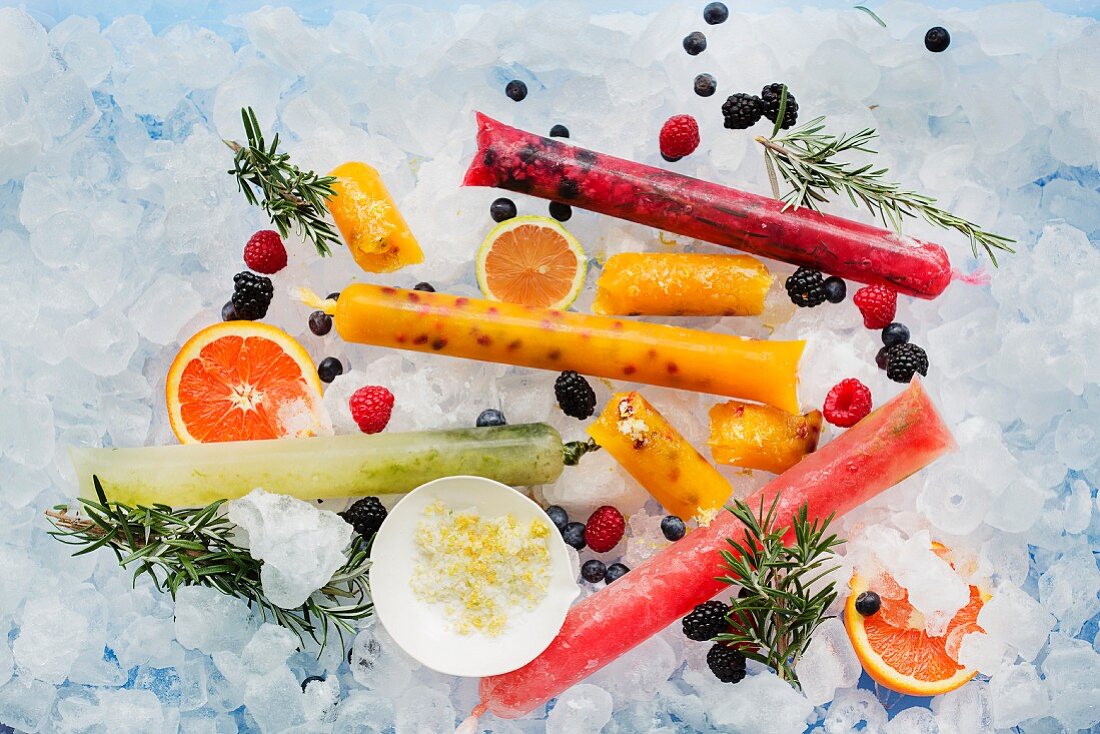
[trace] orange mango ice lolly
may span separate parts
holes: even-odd
[[[362,162],[347,162],[335,169],[329,174],[337,178],[333,186],[335,194],[328,202],[327,207],[355,260],[364,271],[376,273],[390,272],[410,264],[420,263],[424,260],[422,251],[376,170]]]
[[[732,493],[732,487],[707,460],[637,392],[614,394],[599,418],[587,428],[587,433],[642,485],[670,513],[685,519],[701,516],[703,520],[710,520]]]
[[[515,718],[530,712],[674,622],[727,587],[714,578],[724,573],[719,550],[731,550],[725,540],[738,532],[738,522],[732,514],[723,511],[709,526],[693,531],[629,573],[571,608],[558,635],[538,657],[517,671],[481,679],[481,702],[474,715],[487,710],[502,718]],[[905,391],[747,499],[750,506],[769,505],[778,493],[777,523],[789,524],[797,508],[808,502],[810,517],[841,515],[916,472],[955,446],[951,435],[918,381]]]
[[[619,253],[610,257],[603,267],[592,309],[594,313],[608,315],[740,316],[757,315],[763,312],[765,298],[773,279],[764,264],[755,258],[743,255],[721,255],[686,253]]]
[[[590,375],[742,398],[774,405],[792,412],[797,410],[797,368],[805,342],[762,341],[668,326],[419,291],[355,283],[342,291],[333,311],[335,325],[341,337],[348,341],[558,371],[571,370]]]

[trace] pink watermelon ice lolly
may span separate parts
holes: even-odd
[[[815,268],[826,273],[864,283],[884,285],[902,293],[925,298],[939,296],[951,281],[950,263],[944,248],[864,224],[804,209],[785,209],[780,201],[592,151],[519,130],[477,113],[478,149],[464,179],[464,185],[494,186],[553,200],[793,264]]]
[[[476,712],[488,710],[503,718],[521,717],[596,671],[691,611],[694,606],[715,596],[726,586],[714,579],[723,573],[718,550],[730,548],[724,541],[739,529],[735,517],[724,511],[708,526],[694,531],[620,579],[573,607],[556,639],[536,659],[516,671],[482,679],[480,689],[482,704]],[[815,453],[809,455],[747,500],[755,508],[763,498],[766,507],[780,491],[778,517],[787,523],[801,503],[808,503],[811,516],[841,515],[921,469],[954,446],[954,440],[918,381],[905,391]]]

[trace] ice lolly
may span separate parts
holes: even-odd
[[[730,496],[732,488],[716,469],[655,409],[637,392],[614,394],[598,419],[586,428],[589,435],[641,484],[668,512],[686,520],[698,517],[703,520],[710,520]]]
[[[585,374],[741,398],[774,405],[792,412],[797,410],[797,367],[805,343],[801,341],[762,341],[677,327],[433,293],[366,284],[353,284],[344,289],[334,306],[330,300],[319,304],[333,312],[337,332],[347,341],[558,371],[572,370]]]
[[[328,209],[357,263],[367,272],[388,272],[423,261],[422,251],[376,170],[363,162],[347,162],[330,172],[337,179],[333,186],[336,195],[328,201]]]
[[[476,475],[519,487],[553,482],[563,471],[564,449],[558,431],[544,423],[503,426],[400,433],[359,434],[328,437],[247,441],[132,448],[70,448],[70,454],[84,497],[95,497],[91,476],[98,476],[109,499],[133,505],[203,506],[218,499],[235,499],[258,487],[304,499],[317,499],[407,492],[428,481],[451,475]]]
[[[730,549],[725,539],[738,531],[738,520],[724,511],[709,526],[697,529],[610,585],[572,607],[561,630],[549,647],[529,664],[513,672],[481,679],[481,705],[501,718],[513,718],[524,715],[596,671],[728,587],[715,579],[723,573],[719,549]],[[768,505],[779,492],[777,517],[786,524],[801,505],[808,502],[810,517],[843,514],[926,466],[954,446],[953,438],[918,381],[914,381],[909,388],[852,428],[768,484],[747,500],[751,506]]]
[[[761,314],[764,308],[765,297],[772,282],[772,277],[763,263],[749,256],[687,253],[618,253],[607,259],[597,284],[597,292],[592,308],[594,313],[608,315],[740,316]]]
[[[477,112],[477,151],[464,179],[465,185],[495,186],[556,201],[801,266],[863,283],[884,285],[898,292],[931,299],[943,292],[952,278],[949,260],[943,248],[873,226],[806,209],[786,209],[780,201],[578,147],[513,128]]]
[[[768,406],[750,404],[739,401],[731,401],[711,407],[710,413],[710,434],[709,443],[713,459],[718,463],[778,473],[785,471],[815,449],[820,436],[823,418],[821,411],[814,410],[802,415],[794,414]]]

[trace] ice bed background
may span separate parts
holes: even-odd
[[[679,40],[701,26],[702,2],[465,4],[303,3],[297,8],[258,9],[259,2],[84,4],[57,0],[0,9],[0,514],[0,722],[17,731],[239,731],[432,732],[448,730],[476,701],[475,683],[434,674],[404,657],[381,631],[368,623],[348,653],[337,646],[317,660],[215,593],[184,593],[176,606],[142,581],[135,590],[107,552],[75,559],[47,535],[42,510],[70,496],[75,485],[64,447],[173,442],[163,409],[163,376],[180,340],[219,317],[246,237],[265,223],[235,189],[221,137],[240,136],[239,107],[249,103],[302,164],[323,170],[357,158],[378,166],[426,251],[426,263],[383,279],[406,287],[425,279],[446,290],[476,294],[471,257],[489,226],[490,190],[457,187],[473,144],[473,109],[538,132],[563,122],[581,145],[660,165],[656,132],[669,114],[691,112],[702,124],[703,146],[675,169],[762,193],[768,190],[761,156],[747,132],[722,130],[719,106],[727,94],[783,80],[798,97],[803,119],[824,113],[835,132],[878,127],[883,158],[900,180],[941,198],[947,207],[1020,240],[987,287],[956,284],[934,303],[902,299],[899,313],[933,361],[927,385],[956,432],[963,450],[846,518],[842,526],[855,543],[871,543],[875,532],[928,533],[974,560],[973,569],[999,589],[1019,588],[980,660],[981,678],[937,700],[903,699],[875,688],[848,656],[823,656],[803,677],[826,704],[815,707],[776,679],[761,674],[735,686],[721,685],[705,670],[704,649],[671,628],[527,720],[482,722],[494,732],[885,732],[889,734],[1094,731],[1100,719],[1100,518],[1100,377],[1095,316],[1100,297],[1100,26],[1090,3],[987,5],[871,3],[887,28],[843,2],[805,8],[731,1],[731,20],[706,30],[711,44],[700,57],[685,56]],[[389,385],[399,400],[391,430],[468,425],[484,407],[502,407],[511,421],[548,419],[574,439],[582,425],[552,409],[552,374],[346,345],[312,336],[287,290],[302,282],[324,293],[362,275],[344,251],[324,262],[293,241],[291,266],[276,276],[277,297],[268,320],[301,337],[316,359],[336,355],[354,370],[330,386],[338,428],[350,427],[342,401],[363,382]],[[877,340],[848,303],[795,313],[775,335],[810,338],[801,391],[804,404],[818,405],[829,385],[848,375],[865,380],[879,403],[898,390],[873,367]],[[605,456],[596,455],[540,493],[577,511],[609,501],[634,514],[624,555],[631,566],[658,546],[657,509]],[[577,210],[568,225],[596,260],[618,250],[661,249],[656,232]],[[645,393],[699,446],[707,397],[649,388]],[[912,223],[909,232],[945,243],[962,271],[977,267],[961,238]],[[928,54],[920,39],[933,24],[949,27],[953,44],[944,54]],[[717,76],[720,94],[705,100],[692,94],[691,79],[704,70]],[[748,319],[709,319],[693,324],[738,333],[761,333]],[[502,94],[509,78],[526,80],[531,94],[518,105]],[[545,214],[545,202],[516,196],[521,213]],[[313,673],[328,676],[303,696],[298,683]],[[730,475],[742,492],[763,480]],[[833,211],[863,217],[840,202]]]

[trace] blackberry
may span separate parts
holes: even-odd
[[[722,106],[722,111],[724,119],[724,127],[731,129],[746,129],[757,123],[763,114],[763,104],[760,98],[746,93],[737,93],[729,96]]]
[[[425,292],[436,292],[436,289],[430,283],[426,282],[419,282],[414,286],[413,290]]]
[[[569,205],[554,201],[555,202],[550,202],[548,209],[550,215],[555,219],[562,222],[568,221],[572,215],[572,209]]]
[[[486,409],[479,414],[476,420],[475,425],[479,427],[500,426],[507,425],[506,419],[502,411],[495,409]]]
[[[332,382],[335,378],[343,373],[344,369],[342,363],[334,357],[327,357],[319,363],[317,370],[320,379],[327,384]]]
[[[826,301],[826,291],[822,275],[819,271],[805,267],[801,267],[785,280],[785,288],[792,302],[799,307],[815,307]]]
[[[670,515],[663,518],[660,526],[663,534],[666,539],[674,542],[683,538],[686,533],[686,527],[682,519],[674,515]]]
[[[559,531],[563,531],[569,523],[568,513],[562,507],[555,505],[551,505],[544,510],[548,516]]]
[[[866,591],[861,593],[856,597],[855,608],[858,613],[863,616],[871,616],[878,612],[881,606],[881,600],[878,594],[873,591]]]
[[[570,138],[570,133],[568,128],[560,124],[556,124],[549,130],[549,137],[555,137]]]
[[[737,650],[724,644],[717,643],[707,652],[707,664],[713,674],[724,683],[736,683],[742,680],[746,674],[746,660],[743,654]]]
[[[330,332],[333,324],[332,317],[324,312],[319,310],[311,313],[308,320],[308,325],[310,330],[314,335],[323,336]]]
[[[519,102],[526,98],[528,91],[527,86],[522,80],[510,80],[505,87],[505,92],[508,97],[514,101]]]
[[[502,222],[514,218],[517,214],[517,209],[515,203],[510,199],[502,197],[493,201],[490,207],[490,215],[493,220],[497,222]]]
[[[827,302],[835,304],[840,303],[846,298],[846,284],[844,280],[835,276],[830,276],[824,280],[823,285]]]
[[[372,537],[380,528],[388,513],[377,497],[370,496],[358,500],[346,510],[338,515],[354,528],[357,533],[365,539]]]
[[[270,278],[246,271],[242,271],[233,276],[234,290],[231,301],[238,319],[245,320],[255,320],[262,319],[266,315],[274,294],[272,282]]]
[[[916,373],[926,376],[929,364],[925,350],[910,342],[893,345],[886,352],[886,372],[889,379],[901,383],[910,383]]]
[[[763,104],[763,115],[770,121],[774,123],[778,115],[782,93],[783,85],[779,83],[774,83],[763,87],[760,97]],[[787,93],[785,110],[781,128],[786,129],[792,127],[797,121],[798,103],[788,88]]]
[[[726,616],[730,612],[730,607],[722,601],[712,600],[698,605],[687,615],[682,620],[683,633],[688,639],[696,641],[708,641],[727,630],[729,626]]]
[[[607,567],[604,581],[609,584],[617,580],[629,572],[629,568],[625,565],[621,563],[613,563]]]
[[[881,337],[883,343],[886,347],[890,347],[908,342],[910,338],[910,331],[905,325],[897,322],[892,322],[882,329]]]
[[[597,583],[604,580],[606,576],[607,568],[603,562],[597,559],[592,559],[585,562],[581,568],[581,575],[584,580],[590,583]]]
[[[713,75],[707,73],[703,73],[696,76],[694,82],[694,90],[697,95],[703,97],[710,97],[715,93],[717,85]]]
[[[932,52],[937,53],[945,51],[948,47],[950,43],[950,35],[946,28],[937,26],[929,29],[925,35],[924,42],[926,49]]]
[[[223,305],[221,312],[221,317],[223,321],[234,321],[239,319],[232,301],[231,299]]]
[[[561,530],[564,542],[577,550],[582,550],[586,547],[585,532],[585,524],[578,522],[570,522]]]
[[[554,389],[559,406],[565,414],[578,419],[585,419],[593,415],[596,403],[595,392],[586,379],[574,371],[565,371],[560,374],[556,380]]]
[[[729,13],[727,6],[721,2],[712,2],[704,7],[703,15],[705,22],[711,25],[715,25],[723,23],[728,19]]]
[[[702,32],[696,31],[687,35],[683,40],[683,49],[690,55],[697,55],[703,52],[707,46],[707,38]]]

